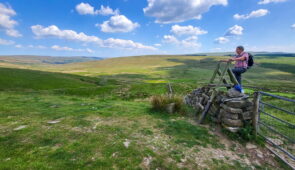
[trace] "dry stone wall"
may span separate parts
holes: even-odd
[[[211,106],[207,116],[209,115],[212,121],[222,125],[225,128],[232,132],[237,132],[240,128],[244,127],[246,123],[251,123],[252,119],[253,111],[253,101],[250,100],[249,96],[239,92],[233,88],[225,92],[219,92],[215,98]],[[203,87],[194,90],[184,98],[186,104],[192,106],[197,112],[201,113],[204,109],[212,93],[209,87]]]

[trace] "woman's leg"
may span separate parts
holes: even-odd
[[[233,68],[232,71],[234,74],[239,84],[242,85],[242,79],[241,74],[247,71],[246,70],[245,68]]]

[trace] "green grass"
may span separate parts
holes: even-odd
[[[175,95],[182,96],[203,85],[208,82],[217,62],[221,57],[183,56],[140,56],[108,59],[104,60],[79,63],[59,64],[42,63],[35,61],[31,65],[29,61],[14,62],[0,62],[0,129],[0,169],[145,169],[143,162],[145,158],[153,157],[148,167],[152,169],[180,169],[178,165],[185,157],[187,161],[181,169],[196,169],[200,168],[192,155],[200,153],[204,148],[228,150],[224,145],[220,144],[218,136],[214,136],[208,129],[194,124],[191,116],[165,114],[151,109],[149,98],[155,95],[165,95],[167,91],[167,82],[171,83]],[[256,66],[244,74],[244,85],[274,89],[277,94],[293,98],[295,77],[292,68],[295,64],[293,58],[265,57],[256,57]],[[208,169],[232,169],[236,167],[247,169],[249,167],[241,163],[229,159],[204,161]],[[12,129],[25,125],[25,128],[17,131]],[[131,142],[128,148],[123,145],[127,141]],[[48,124],[53,120],[61,121],[55,124]],[[283,116],[288,120],[293,121],[292,118]],[[287,105],[283,105],[290,109],[295,109]],[[254,89],[247,89],[249,93]]]

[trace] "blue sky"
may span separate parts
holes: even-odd
[[[115,57],[121,56],[155,54],[181,54],[205,52],[214,52],[233,51],[236,45],[244,45],[249,51],[268,51],[295,52],[295,0],[185,0],[82,0],[0,0],[0,55],[12,55],[16,54],[35,55]]]

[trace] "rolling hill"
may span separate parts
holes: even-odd
[[[249,169],[253,167],[260,169],[275,167],[281,170],[285,167],[268,155],[267,150],[259,145],[254,151],[246,150],[245,141],[234,141],[230,140],[213,127],[196,125],[193,120],[194,118],[193,111],[188,108],[180,115],[172,115],[157,111],[151,109],[149,98],[154,95],[162,95],[167,93],[167,82],[171,83],[175,94],[179,96],[184,95],[208,82],[218,61],[226,56],[140,56],[104,59],[104,60],[63,63],[53,64],[65,59],[40,58],[36,57],[25,58],[19,57],[12,58],[2,57],[0,64],[0,169],[56,169],[200,169]],[[282,57],[255,56],[256,65],[245,73],[244,85],[270,89],[281,95],[295,98],[295,74],[294,70],[295,62],[294,58]],[[260,159],[256,154],[256,149],[264,155],[264,159]],[[253,89],[247,87],[246,91],[252,93]],[[52,63],[43,63],[44,59]]]

